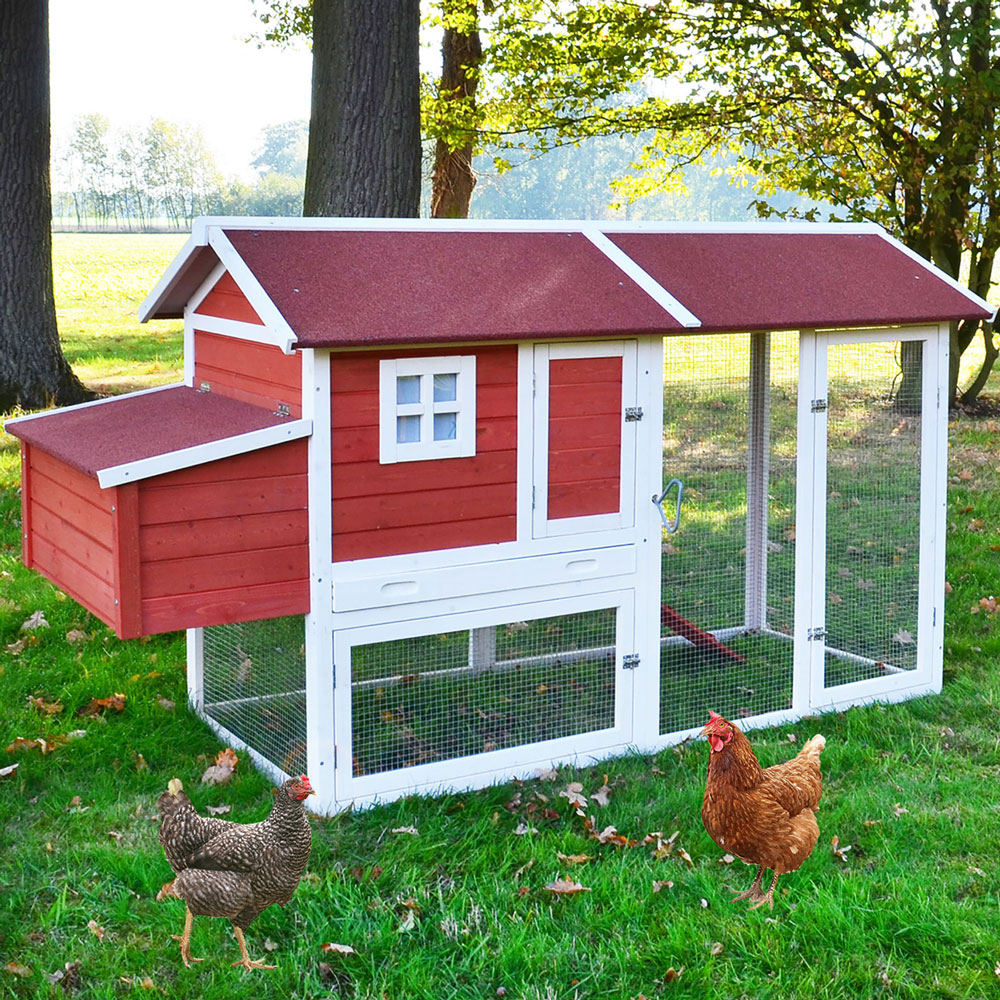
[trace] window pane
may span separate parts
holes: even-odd
[[[443,413],[434,415],[434,440],[438,441],[451,440],[455,440],[457,435],[457,413]]]
[[[444,401],[453,401],[457,399],[457,373],[449,373],[447,374],[435,374],[433,379],[434,385],[434,400],[439,402]]]
[[[415,443],[420,441],[420,416],[403,416],[397,418],[397,443]]]
[[[420,376],[397,376],[396,399],[397,404],[416,403],[420,403]]]

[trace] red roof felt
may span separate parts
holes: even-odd
[[[851,326],[879,326],[964,318],[987,318],[990,313],[877,233],[812,232],[608,233],[611,240],[701,320],[700,332],[790,329]]]
[[[579,232],[402,231],[227,229],[225,234],[294,331],[298,347],[373,345],[543,337],[550,338],[671,332],[683,327]]]
[[[93,478],[101,470],[287,422],[266,409],[212,393],[204,393],[182,385],[154,392],[127,395],[107,402],[53,411],[42,416],[5,423],[6,431]]]

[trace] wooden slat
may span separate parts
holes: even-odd
[[[511,483],[502,485],[475,486],[458,489],[439,489],[421,493],[412,492],[404,493],[390,492],[378,495],[335,501],[333,507],[333,525],[335,534],[366,530],[381,531],[386,529],[440,523],[444,512],[453,531],[460,536],[465,530],[464,522],[497,517],[513,513],[516,501],[516,485]]]
[[[297,580],[287,582],[157,598],[143,599],[143,634],[152,634],[175,630],[180,627],[201,627],[308,613],[310,609],[308,580]]]
[[[141,586],[144,599],[274,583],[298,580],[306,581],[308,577],[308,546],[299,545],[242,552],[164,560],[144,563],[141,572]]]
[[[20,444],[21,468],[21,490],[22,560],[25,566],[33,567],[32,550],[32,530],[33,520],[31,510],[32,477],[30,453],[32,449],[24,440]]]
[[[164,474],[148,481],[153,486],[176,486],[199,483],[213,483],[265,476],[276,476],[306,474],[308,440],[299,439]]]
[[[592,385],[606,382],[621,385],[622,380],[623,360],[621,356],[589,357],[554,359],[549,362],[549,375],[550,385]]]
[[[55,547],[47,540],[36,535],[34,543],[34,566],[41,574],[53,582],[62,590],[105,623],[113,628],[116,626],[113,587],[66,553]]]
[[[548,495],[549,505],[548,517],[555,518],[612,513],[618,512],[620,505],[620,485],[618,479],[612,480],[589,480],[585,483],[574,483],[559,485],[550,484]]]
[[[605,383],[595,383],[588,385],[571,385],[558,387],[550,393],[549,414],[550,418],[577,417],[584,415],[591,417],[614,415],[620,420],[622,414],[621,389],[620,383],[612,385]]]
[[[211,483],[172,487],[148,486],[139,493],[139,525],[233,516],[285,510],[304,510],[307,505],[307,475],[303,475],[257,478],[220,484]]]
[[[468,545],[488,544],[514,540],[516,536],[516,516],[501,517],[467,522],[457,525],[445,522],[417,527],[396,528],[343,534],[335,533],[334,544],[334,560],[339,561],[450,548]]]
[[[297,354],[286,354],[276,346],[203,331],[195,330],[195,361],[219,370],[242,373],[278,385],[299,391],[301,387],[301,356]]]
[[[32,501],[31,506],[31,518],[34,526],[33,534],[36,539],[42,538],[53,548],[66,553],[77,562],[86,567],[111,587],[114,581],[110,523],[104,540],[97,540],[82,531],[76,523],[64,519]]]
[[[138,483],[128,483],[115,487],[112,509],[113,569],[114,598],[116,603],[116,631],[120,638],[134,638],[141,635],[141,594],[138,513]]]
[[[431,491],[445,480],[450,488],[474,486],[513,484],[516,479],[516,450],[501,452],[486,452],[467,458],[445,459],[434,461],[397,463],[380,467],[378,485],[386,492]],[[369,477],[372,468],[368,462],[337,464],[334,474],[334,493],[337,500],[370,496],[373,490]]]
[[[197,308],[196,313],[263,325],[261,320],[228,271],[223,274]]]
[[[31,460],[33,469],[58,483],[62,489],[83,498],[106,512],[110,512],[111,499],[110,494],[102,490],[96,478],[86,475],[36,447],[31,450]]]
[[[301,510],[177,522],[145,525],[140,534],[140,557],[144,563],[173,558],[183,558],[264,549],[270,546],[304,545],[308,543],[308,511]]]
[[[81,531],[98,541],[109,544],[111,532],[111,509],[105,510],[66,489],[58,482],[39,472],[37,468],[32,471],[32,502],[56,515],[63,520],[73,524]]]
[[[549,432],[550,450],[562,451],[589,447],[603,449],[609,447],[620,448],[622,416],[620,411],[592,416],[567,416],[550,419]]]
[[[287,404],[290,417],[297,418],[301,416],[301,392],[258,380],[239,373],[224,372],[195,362],[194,382],[196,386],[207,383],[211,386],[211,391],[232,399],[258,406],[271,412],[276,412],[279,404]]]
[[[341,463],[362,462],[372,463],[373,475],[378,475],[379,441],[378,426],[373,426],[366,428],[351,428],[339,431],[334,435],[332,443],[333,460],[335,467]],[[477,422],[477,454],[506,451],[516,448],[517,432],[516,418],[499,418],[486,422]],[[403,463],[411,466],[421,463]]]

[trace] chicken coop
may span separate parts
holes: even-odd
[[[710,708],[753,728],[874,700],[892,701],[940,689],[942,675],[949,323],[993,316],[992,308],[874,226],[798,224],[713,225],[204,218],[141,308],[141,318],[184,318],[182,383],[7,422],[22,443],[24,559],[125,638],[186,628],[190,703],[225,742],[244,750],[276,780],[307,771],[323,813],[415,792],[470,788],[553,765],[664,747],[700,731]]]

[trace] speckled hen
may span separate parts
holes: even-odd
[[[244,824],[198,815],[178,779],[172,779],[158,801],[161,818],[159,839],[176,878],[161,888],[156,899],[175,897],[186,901],[185,924],[179,947],[185,966],[197,960],[190,955],[190,937],[194,914],[228,918],[232,923],[242,959],[232,964],[248,968],[276,968],[250,959],[243,932],[262,911],[273,904],[285,905],[290,899],[306,867],[311,847],[311,830],[303,804],[306,797],[314,792],[306,774],[286,780],[277,792],[270,816],[258,823]]]
[[[773,892],[779,875],[797,870],[813,850],[819,834],[815,813],[821,796],[820,754],[825,745],[824,737],[818,734],[807,741],[795,758],[765,769],[761,767],[747,738],[735,725],[713,711],[703,731],[710,745],[708,769],[702,812],[704,826],[714,841],[727,852],[748,864],[759,866],[751,889],[735,895],[733,900],[750,899],[754,909],[766,903],[773,909]],[[762,875],[767,867],[773,870],[773,877],[767,893],[762,891]]]

